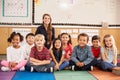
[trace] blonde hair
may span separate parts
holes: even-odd
[[[42,38],[42,39],[44,42],[45,44],[45,39],[44,35],[40,34],[36,34],[38,35],[35,35],[34,42],[35,42],[41,38]]]
[[[105,38],[111,38],[112,43],[112,47],[111,48],[114,54],[116,55],[117,53],[117,49],[114,38],[112,35],[108,34],[106,35],[105,35],[103,39],[103,43],[105,51],[105,55],[107,58],[108,53],[108,49],[106,44],[105,43]]]

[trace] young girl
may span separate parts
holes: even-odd
[[[55,31],[53,26],[52,28],[52,19],[50,15],[48,14],[44,14],[42,19],[43,21],[42,25],[38,27],[35,33],[35,35],[38,34],[43,34],[45,37],[45,42],[46,40],[45,44],[45,47],[49,49],[51,48],[51,44],[53,40],[55,37]]]
[[[112,35],[108,34],[104,36],[103,41],[103,45],[104,45],[102,49],[101,47],[101,54],[102,60],[101,65],[101,69],[106,70],[116,70],[120,71],[120,67],[117,67],[117,49],[115,43],[115,41]]]
[[[51,61],[51,57],[50,52],[45,46],[44,48],[45,38],[44,40],[44,35],[40,34],[37,34],[35,37],[34,44],[36,45],[32,47],[31,50],[30,54],[30,58],[26,66],[26,69],[31,71],[32,73],[32,71],[43,72],[53,72],[54,70],[53,66],[54,68],[54,62]]]
[[[26,36],[26,44],[23,45],[23,46],[25,50],[24,56],[27,61],[29,58],[30,53],[31,49],[34,45],[34,34],[32,33],[28,33]]]
[[[1,70],[4,71],[9,71],[20,70],[24,70],[24,67],[27,62],[28,61],[23,59],[25,58],[22,56],[24,53],[24,48],[20,46],[20,42],[24,41],[23,40],[23,36],[19,33],[13,32],[12,33],[8,39],[8,43],[9,41],[12,45],[13,46],[9,46],[7,49],[7,61],[5,60],[2,61],[1,64],[3,67],[1,67]]]
[[[63,33],[60,35],[62,43],[62,48],[65,52],[64,59],[65,57],[65,60],[69,61],[70,59],[71,54],[72,55],[73,48],[71,40],[71,36],[67,33]]]
[[[51,55],[55,64],[56,64],[55,67],[56,70],[61,70],[68,66],[69,66],[69,62],[68,61],[64,61],[64,51],[62,49],[62,44],[60,39],[58,38],[56,38],[53,42],[53,47],[51,51]]]

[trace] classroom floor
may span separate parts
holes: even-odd
[[[84,71],[85,72],[81,71],[77,72],[71,71],[66,71],[56,72],[54,73],[55,79],[56,80],[65,80],[63,79],[68,80],[79,80],[77,79],[84,80],[120,80],[120,76],[118,76],[110,72],[99,70],[98,68],[94,68],[94,69],[95,70],[86,72]],[[0,55],[0,60],[5,59],[6,59],[6,55]],[[120,59],[120,55],[118,55],[118,59]],[[11,79],[13,80],[17,80],[19,78],[15,79]],[[19,76],[20,78],[20,75],[15,75],[18,77]],[[11,75],[9,77],[13,78],[11,76]],[[28,76],[30,75],[29,73]],[[2,80],[2,78],[0,79],[1,80]],[[2,72],[1,74],[3,74]],[[67,76],[64,76],[65,75]]]

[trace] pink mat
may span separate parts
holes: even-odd
[[[0,70],[0,80],[12,80],[12,78],[16,72],[1,72]]]

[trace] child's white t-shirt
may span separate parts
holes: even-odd
[[[12,46],[11,46],[7,48],[7,61],[10,61],[18,63],[23,60],[24,60],[24,58],[23,54],[25,53],[25,49],[22,47],[21,47],[17,49]]]
[[[24,55],[23,55],[25,59],[29,59],[29,54],[30,56],[31,49],[34,45],[35,44],[31,45],[30,45],[26,43],[26,44],[23,45],[23,46],[25,50],[25,51]]]

